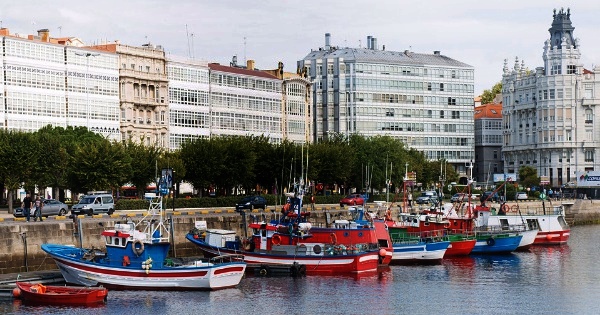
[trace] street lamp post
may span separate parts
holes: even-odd
[[[94,53],[86,52],[88,53],[79,52],[75,52],[76,55],[86,57],[86,66],[85,81],[84,86],[85,84],[86,100],[86,127],[89,131],[90,130],[89,121],[90,112],[89,103],[89,92],[88,87],[89,65],[89,57],[94,57],[99,55],[98,53]]]

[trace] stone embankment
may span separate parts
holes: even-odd
[[[71,244],[76,246],[104,248],[104,243],[99,234],[107,227],[112,227],[117,223],[124,223],[129,220],[138,221],[145,214],[141,211],[137,213],[98,215],[91,217],[79,216],[78,221],[63,217],[52,217],[42,222],[25,222],[25,218],[0,218],[0,236],[4,248],[0,253],[0,274],[50,270],[57,269],[54,261],[40,249],[40,245],[46,243]],[[185,257],[200,256],[201,252],[184,237],[194,227],[197,221],[206,221],[208,228],[234,230],[239,235],[245,235],[241,216],[232,209],[190,209],[178,211],[166,211],[172,217],[173,241],[170,255],[176,257]],[[600,223],[600,200],[584,200],[578,199],[547,202],[532,201],[510,202],[508,206],[518,205],[522,213],[539,213],[544,206],[549,212],[555,206],[563,205],[570,224]],[[338,206],[331,205],[327,206],[317,206],[311,215],[310,220],[313,226],[324,226],[336,219],[349,218],[347,209]],[[270,220],[278,215],[278,211],[271,207],[265,211],[254,210],[247,215],[248,220]],[[376,205],[368,205],[368,211],[380,211],[379,215],[384,216],[383,210]],[[392,214],[395,218],[399,212],[399,207],[392,207]],[[491,207],[499,208],[499,204],[492,204]],[[76,229],[81,225],[81,235]]]

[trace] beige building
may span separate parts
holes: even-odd
[[[168,147],[168,80],[166,70],[166,56],[162,47],[149,44],[145,44],[140,47],[124,45],[117,42],[94,46],[97,49],[115,52],[119,55],[119,82],[121,141],[131,139],[136,142],[166,148]]]

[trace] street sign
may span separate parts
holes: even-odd
[[[541,193],[539,197],[541,200],[545,200],[546,198],[546,194],[542,193]]]

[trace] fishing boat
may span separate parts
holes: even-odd
[[[388,229],[392,242],[393,249],[392,264],[433,264],[440,263],[450,243],[444,235],[442,230],[429,233],[417,232],[409,232],[407,227],[395,225],[390,227],[388,224]]]
[[[444,240],[450,242],[445,252],[443,257],[460,256],[464,256],[470,254],[476,242],[475,236],[473,232],[450,228],[450,221],[443,217],[443,213],[429,210],[426,210],[419,214],[413,213],[400,213],[398,217],[398,221],[393,221],[390,214],[386,214],[386,225],[393,226],[404,227],[408,233],[418,233],[422,239],[431,240],[439,240],[442,235]]]
[[[484,253],[508,253],[516,250],[519,246],[523,237],[522,231],[514,230],[504,230],[498,227],[484,225],[482,222],[485,222],[485,215],[489,213],[489,208],[482,205],[478,205],[474,207],[466,207],[466,211],[462,207],[460,213],[456,212],[454,207],[446,207],[444,211],[449,211],[444,214],[450,223],[450,228],[475,233],[476,243],[471,253],[479,254]]]
[[[528,208],[524,214],[518,205],[506,206],[505,215],[491,214],[488,219],[488,225],[502,226],[524,225],[529,229],[538,231],[533,243],[533,245],[562,245],[567,243],[570,236],[570,228],[565,219],[564,207],[562,205],[554,206],[546,210],[545,207],[543,209],[529,210]]]
[[[20,299],[25,302],[34,304],[49,305],[92,305],[106,303],[108,294],[108,290],[103,287],[86,287],[64,286],[47,286],[40,283],[16,282],[16,287],[13,291],[13,296]]]
[[[370,273],[375,272],[391,260],[391,255],[386,248],[391,250],[389,237],[386,232],[383,220],[373,220],[368,223],[348,221],[344,222],[338,221],[336,226],[329,228],[313,228],[308,219],[311,213],[301,211],[301,199],[297,196],[287,196],[291,198],[280,219],[268,221],[253,219],[248,226],[253,232],[249,238],[238,238],[235,231],[209,229],[205,231],[192,230],[185,238],[198,246],[206,256],[229,254],[241,254],[249,265],[258,266],[261,275],[267,275],[271,273],[270,269],[280,266],[298,267],[300,273],[308,275],[336,275]],[[240,211],[244,219],[246,213]]]
[[[108,288],[123,289],[167,290],[212,290],[233,287],[239,284],[245,272],[246,265],[241,256],[221,256],[206,260],[195,260],[185,263],[178,263],[173,259],[167,257],[170,246],[170,234],[169,225],[165,223],[162,198],[162,192],[157,195],[147,195],[150,204],[148,212],[141,221],[135,223],[129,219],[127,223],[116,223],[113,228],[100,233],[105,243],[105,250],[95,248],[87,249],[55,244],[44,244],[40,247],[54,259],[67,283],[88,286],[96,286],[101,285]]]

